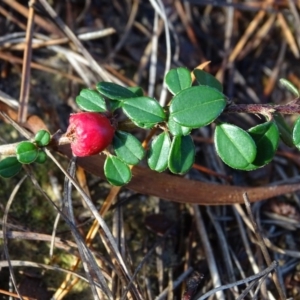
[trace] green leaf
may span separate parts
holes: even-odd
[[[220,114],[224,109],[226,105],[225,96],[221,93],[214,89],[206,86],[196,86],[184,90],[175,95],[170,105],[170,113],[174,121],[185,127],[196,128],[202,127],[209,124],[215,120]]]
[[[256,145],[257,150],[257,154],[253,162],[247,168],[247,170],[253,168],[261,167],[269,163],[273,158],[278,146],[279,140],[279,134],[277,126],[274,122],[270,121],[256,126],[248,130],[248,132],[254,141]]]
[[[196,69],[193,72],[197,81],[199,85],[210,86],[208,87],[214,88],[221,92],[223,91],[223,87],[221,83],[212,75],[202,70]]]
[[[9,178],[14,176],[17,174],[18,174],[22,167],[22,165],[18,160],[16,157],[9,157],[2,159],[0,162],[0,176],[4,178]]]
[[[143,124],[150,123],[155,124],[164,121],[166,118],[166,116],[163,109],[160,105],[155,99],[148,97],[137,97],[133,99],[127,99],[123,101],[122,107],[126,115],[134,122],[138,124]]]
[[[112,185],[119,186],[123,185],[129,182],[132,176],[131,171],[128,165],[121,160],[115,156],[108,156],[105,161],[104,168],[104,172],[107,179]]]
[[[148,164],[151,169],[160,172],[164,171],[167,168],[168,164],[168,160],[171,143],[169,135],[167,132],[163,132],[157,136],[156,137],[152,142],[148,153]]]
[[[38,155],[39,150],[38,149],[35,144],[32,143],[28,141],[24,141],[24,142],[19,143],[16,148],[16,152],[17,158],[21,164],[29,164],[33,162],[34,162]]]
[[[216,126],[214,139],[215,143],[216,150],[223,162],[233,168],[238,169],[244,169],[253,162],[256,156],[257,152],[255,143],[249,133],[238,127],[234,125],[224,123]]]
[[[117,84],[109,82],[99,82],[96,87],[99,92],[103,95],[110,99],[119,101],[123,100],[127,98],[132,98],[136,97],[136,94],[128,89]]]
[[[183,174],[187,172],[192,166],[194,162],[195,156],[195,149],[193,141],[190,135],[186,136],[175,136],[172,141],[171,146],[171,147],[168,159],[168,166],[171,172],[175,173],[176,174]]]
[[[188,135],[190,133],[191,129],[191,128],[179,125],[179,124],[175,122],[173,118],[170,116],[167,124],[170,132],[173,136],[184,135]]]
[[[300,150],[300,116],[296,121],[294,127],[292,136],[293,140],[293,144]]]
[[[36,143],[39,147],[43,147],[48,145],[50,141],[51,137],[49,132],[45,130],[39,130],[36,134],[34,139]]]
[[[142,88],[138,86],[134,87],[128,87],[127,89],[134,93],[137,97],[141,97],[144,96],[144,93]]]
[[[47,159],[47,155],[44,151],[40,150],[38,153],[38,155],[35,161],[36,163],[43,164],[45,163]]]
[[[82,89],[80,93],[76,98],[76,102],[77,104],[82,110],[90,112],[104,112],[108,109],[106,109],[106,104],[104,99],[97,91],[88,89]]]
[[[134,121],[133,121],[138,127],[146,129],[150,129],[153,128],[154,125],[158,123],[142,123]]]
[[[192,85],[192,80],[190,72],[188,69],[181,67],[180,68],[172,69],[166,74],[165,78],[165,82],[169,90],[172,94],[176,94],[182,90],[188,88]]]
[[[273,115],[274,121],[275,121],[278,128],[281,140],[288,146],[290,147],[294,147],[294,144],[292,134],[293,134],[292,130],[284,118],[280,113],[276,113],[274,114]]]
[[[117,109],[122,107],[122,102],[114,100],[110,100],[109,98],[108,102],[109,106],[109,110],[113,112],[114,111]]]
[[[121,131],[117,131],[114,136],[113,141],[113,147],[116,154],[118,158],[119,158],[126,163],[131,165],[135,165],[139,163],[139,162],[144,156],[145,152],[143,147],[142,146],[140,141],[132,135],[126,132]]]
[[[283,86],[295,96],[296,96],[298,99],[300,95],[298,89],[289,81],[286,79],[282,78],[279,80],[282,85]]]

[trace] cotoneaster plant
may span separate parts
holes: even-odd
[[[200,128],[215,122],[214,140],[216,151],[225,164],[233,168],[246,171],[254,170],[264,166],[273,159],[280,139],[289,146],[300,148],[300,117],[296,122],[293,130],[286,124],[281,114],[300,114],[300,106],[297,102],[299,95],[298,90],[287,80],[283,79],[279,81],[297,97],[294,101],[286,105],[258,104],[235,104],[229,101],[223,93],[223,88],[220,82],[213,76],[199,69],[193,71],[194,83],[190,71],[185,68],[177,68],[169,71],[165,78],[165,82],[172,96],[170,103],[164,108],[153,98],[144,96],[142,89],[138,87],[126,88],[110,82],[101,82],[96,85],[96,90],[83,89],[77,97],[76,101],[82,112],[70,115],[70,124],[63,138],[68,140],[74,155],[81,157],[95,155],[102,152],[107,156],[104,165],[104,172],[108,181],[114,185],[123,185],[129,182],[131,178],[131,167],[137,164],[146,157],[149,166],[153,171],[161,172],[168,169],[175,174],[183,174],[189,171],[193,164],[195,155],[195,148],[191,134],[191,130]],[[49,145],[51,138],[50,133],[41,130],[32,141],[25,141],[18,144],[15,150],[15,155],[0,160],[0,175],[7,178],[16,174],[21,170],[22,165],[35,162],[42,163],[46,160],[46,155],[43,149]],[[219,117],[224,113],[257,113],[264,118],[265,122],[245,130],[233,124],[221,122]],[[128,132],[131,127],[138,127],[145,130],[152,129],[151,134],[155,134],[146,151],[139,140],[135,136]],[[127,116],[128,121],[123,121],[118,124],[116,120],[121,113]]]

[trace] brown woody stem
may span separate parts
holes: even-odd
[[[269,115],[274,113],[289,114],[300,114],[300,105],[292,104],[282,105],[260,104],[231,104],[225,108],[224,113],[249,113],[258,114]]]

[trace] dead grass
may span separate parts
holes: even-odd
[[[168,182],[149,177],[146,192],[141,194],[137,184],[128,185],[130,189],[111,187],[104,180],[85,171],[91,169],[88,164],[79,162],[84,168],[74,169],[73,161],[55,154],[58,163],[50,159],[45,166],[28,167],[18,176],[9,180],[0,179],[1,253],[0,289],[1,299],[8,299],[8,295],[21,296],[25,299],[115,299],[207,299],[203,295],[217,287],[229,285],[209,299],[300,299],[299,247],[300,201],[295,189],[279,189],[283,183],[288,185],[299,181],[299,155],[297,151],[280,144],[276,158],[267,166],[254,172],[242,172],[230,169],[223,165],[216,155],[212,142],[213,128],[207,127],[192,132],[197,149],[195,166],[180,182],[216,183],[220,185],[207,185],[202,194],[197,195],[193,189],[187,189],[179,202],[175,194],[161,200],[158,192],[168,188],[179,178],[168,177]],[[82,87],[92,87],[101,80],[110,81],[130,86],[141,85],[149,96],[155,96],[163,105],[170,98],[162,84],[165,72],[169,67],[185,66],[191,70],[200,64],[210,61],[206,69],[224,83],[224,93],[237,103],[287,103],[294,98],[278,85],[279,78],[287,78],[300,89],[299,49],[300,43],[300,6],[293,0],[271,1],[213,1],[175,1],[102,0],[48,1],[42,0],[30,1],[34,5],[28,9],[27,1],[2,0],[0,4],[0,109],[8,114],[8,105],[16,109],[15,121],[25,121],[29,115],[39,116],[52,133],[59,129],[65,130],[70,112],[77,110],[74,99]],[[12,127],[1,120],[1,144],[18,141],[23,137]],[[262,121],[258,117],[234,114],[226,116],[226,120],[246,128]],[[249,198],[254,197],[252,187],[261,187],[256,200],[267,199],[257,202],[247,209],[243,204],[241,185],[250,191]],[[212,190],[221,197],[217,201],[231,205],[200,206],[191,202],[208,203],[213,196]],[[276,185],[280,196],[268,195],[267,185]],[[77,176],[77,183],[60,170],[60,166]],[[134,180],[138,181],[147,172],[137,168]],[[31,120],[32,130],[39,129],[40,123]],[[135,132],[141,140],[146,138],[145,132]],[[17,289],[9,288],[9,282],[15,282]],[[236,188],[239,200],[232,200]],[[296,118],[292,116],[286,119],[292,124]],[[229,184],[233,189],[224,189]],[[15,103],[9,97],[20,101]]]

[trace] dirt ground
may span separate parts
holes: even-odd
[[[79,167],[73,172],[79,187],[70,189],[67,178],[59,166],[72,172],[69,151],[53,149],[52,153],[59,163],[49,158],[44,165],[32,164],[10,179],[0,179],[0,215],[2,227],[0,233],[0,300],[23,295],[23,299],[180,299],[184,300],[207,299],[300,299],[300,200],[294,184],[299,183],[300,161],[299,149],[280,143],[273,161],[262,168],[248,172],[232,169],[222,163],[216,153],[213,142],[214,124],[191,131],[197,151],[193,168],[183,176],[172,175],[167,171],[158,175],[149,171],[145,160],[135,169],[132,183],[122,188],[113,187],[104,179],[96,158],[79,162]],[[296,99],[294,95],[278,83],[280,78],[286,78],[300,90],[300,4],[293,0],[244,1],[166,0],[40,0],[30,1],[0,0],[0,110],[20,121],[35,115],[40,121],[28,118],[32,132],[44,125],[53,134],[59,130],[66,132],[70,113],[80,111],[74,100],[82,88],[94,88],[99,81],[110,81],[126,86],[141,86],[146,94],[159,100],[166,95],[166,104],[171,99],[171,94],[165,94],[164,77],[168,69],[182,66],[191,70],[208,61],[205,70],[215,76],[224,85],[224,94],[233,102],[239,104],[287,104]],[[12,144],[25,138],[2,114],[0,122],[0,145]],[[221,116],[222,120],[247,129],[264,121],[257,114],[236,114]],[[57,211],[65,212],[68,199],[73,204],[74,220],[62,217]],[[258,201],[245,206],[240,192],[245,188]],[[147,138],[149,131],[136,129],[132,132],[141,142]],[[283,116],[292,128],[298,114]],[[164,191],[178,183],[178,191],[165,197]],[[97,219],[86,204],[91,202],[99,213]],[[277,187],[277,194],[269,194],[270,186]],[[234,203],[234,194],[241,198]],[[282,185],[294,188],[280,189]],[[224,289],[213,290],[221,285]]]

